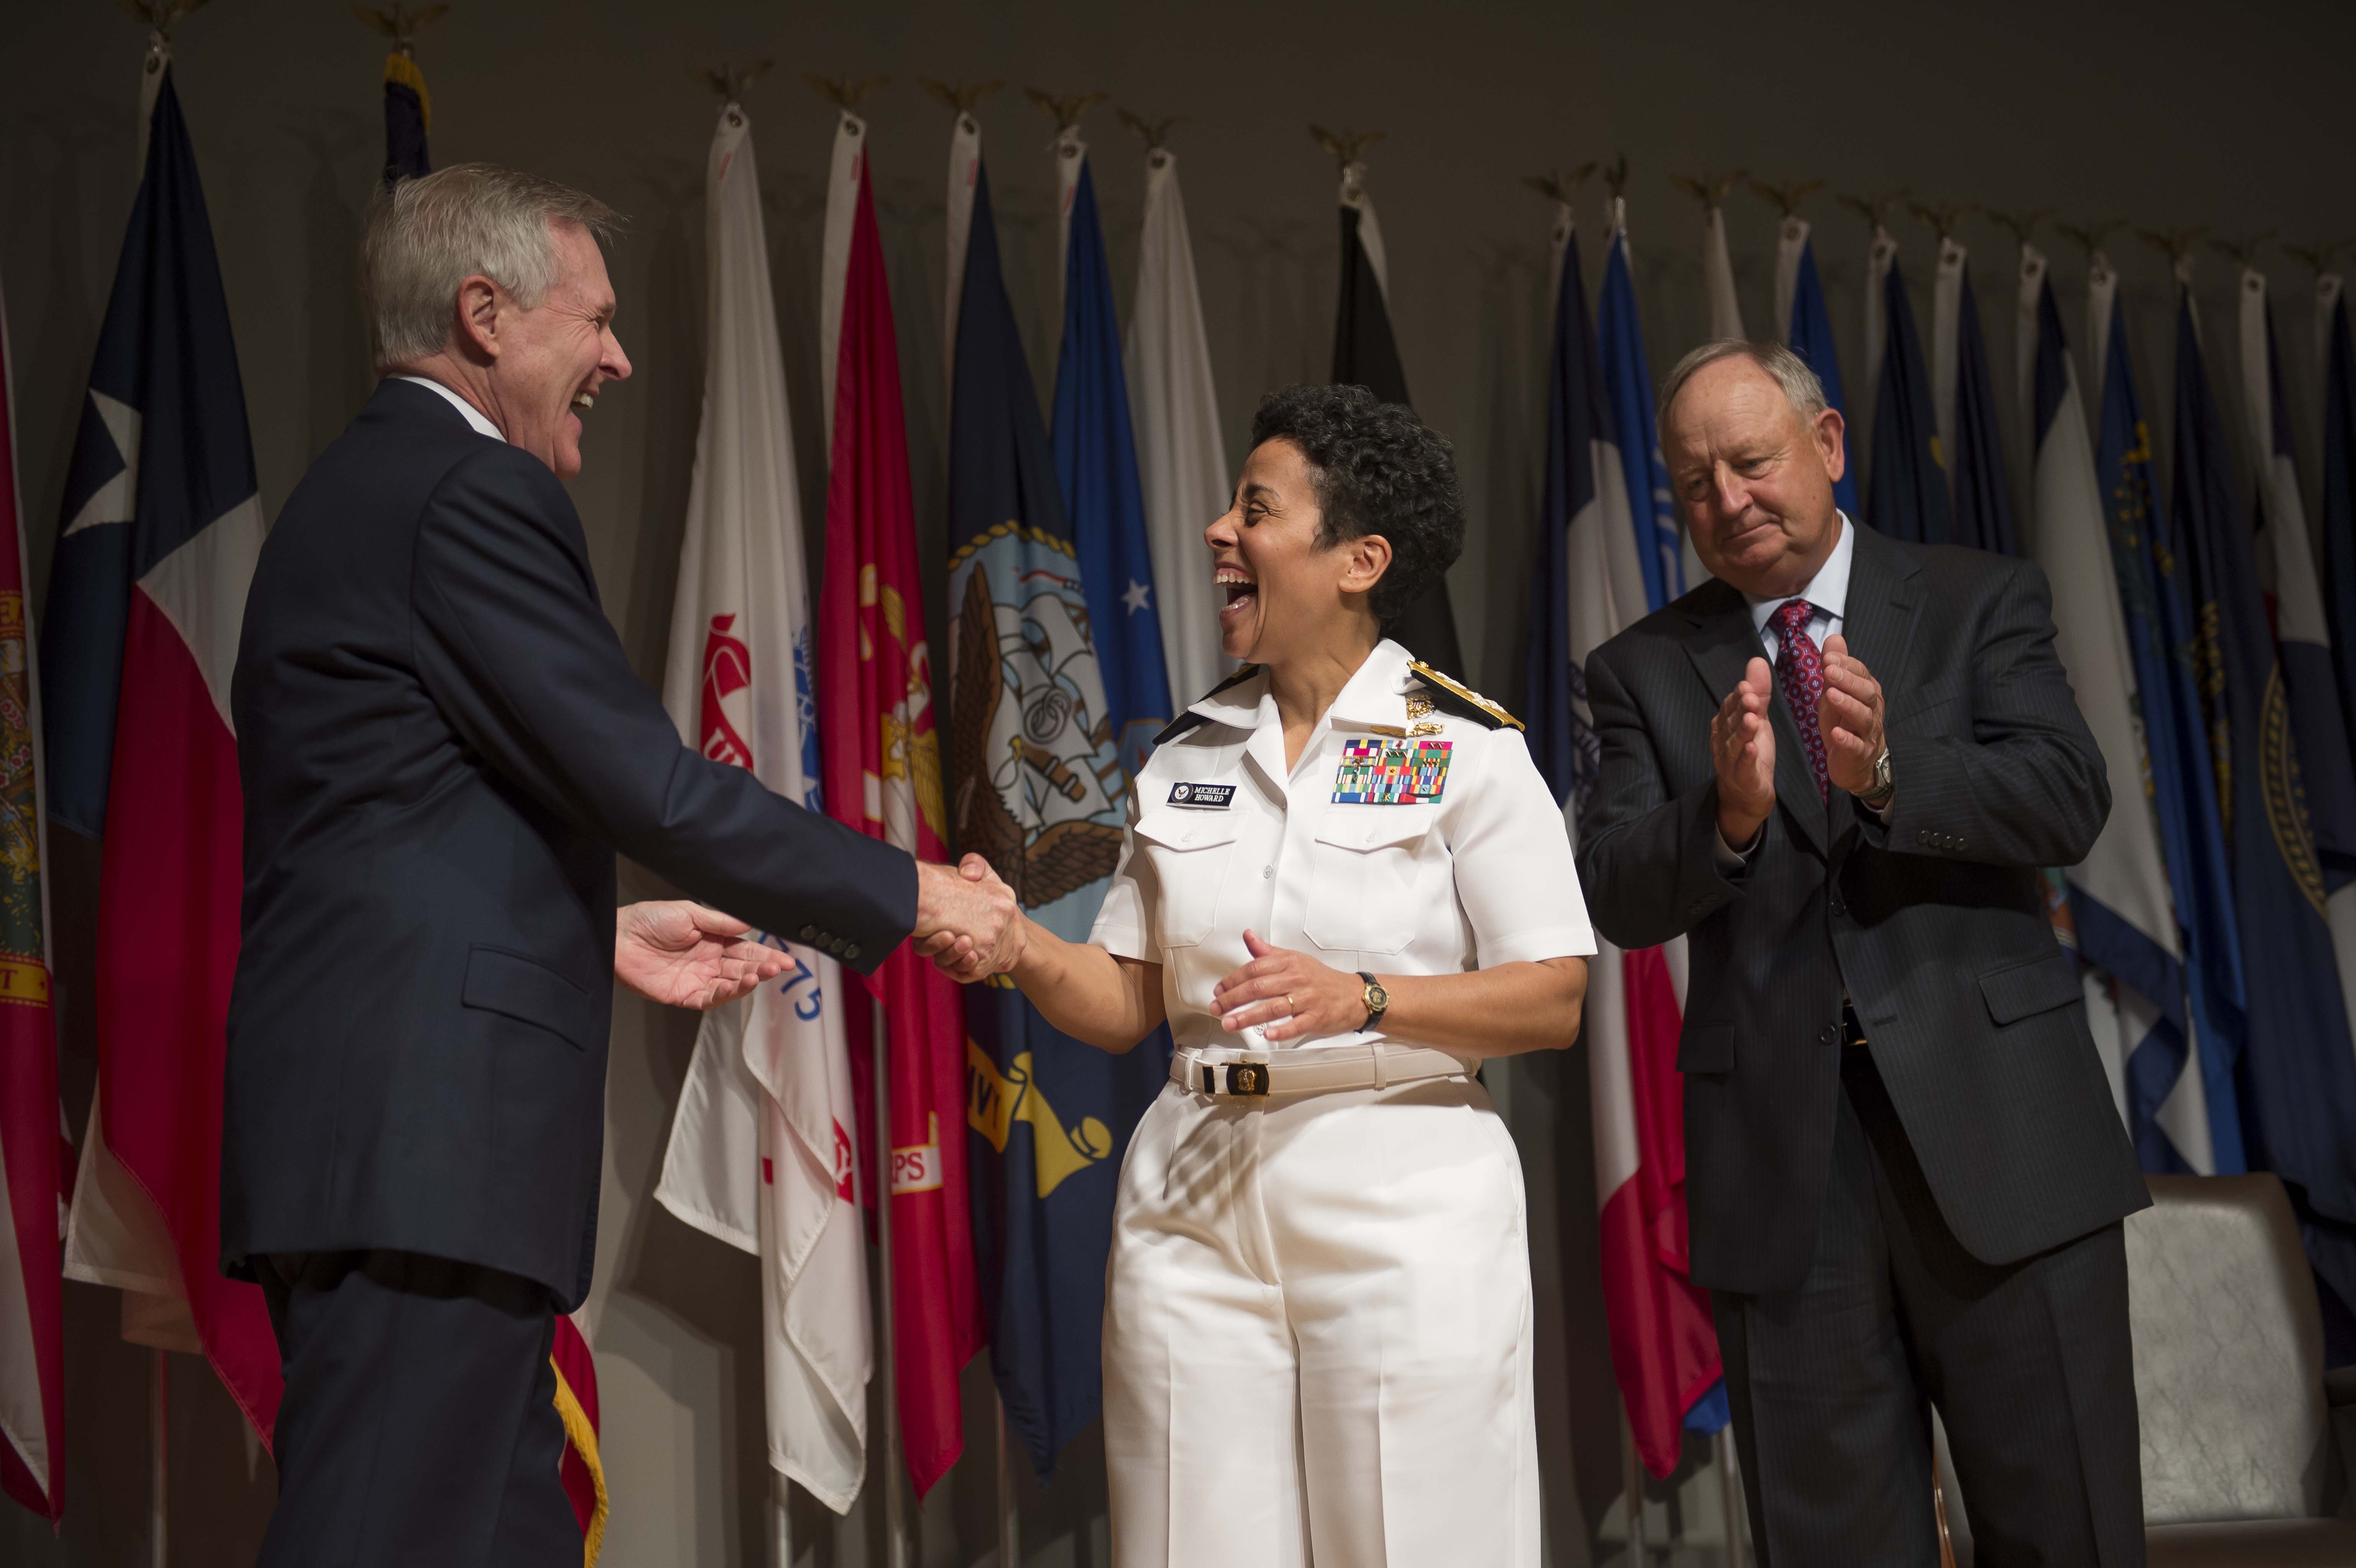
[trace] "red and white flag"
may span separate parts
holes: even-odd
[[[62,1139],[48,954],[45,807],[39,773],[39,696],[26,598],[25,545],[14,467],[13,391],[4,312],[0,307],[0,808],[5,808],[5,847],[0,847],[0,1490],[55,1523],[62,1512],[61,1229],[70,1149]]]
[[[873,1359],[865,1259],[857,1205],[853,1108],[841,972],[834,961],[769,932],[797,966],[747,998],[705,1014],[656,1195],[678,1217],[761,1258],[766,1402],[770,1465],[841,1513],[851,1508],[865,1476],[866,1386]],[[771,791],[815,808],[819,788],[803,545],[790,423],[748,116],[733,102],[722,109],[707,167],[709,302],[705,400],[681,555],[664,701],[685,738],[710,757],[749,768]]]
[[[1666,1476],[1677,1462],[1686,1415],[1720,1377],[1720,1364],[1707,1297],[1687,1277],[1681,1081],[1674,1067],[1685,991],[1686,942],[1679,939],[1665,946],[1627,952],[1604,940],[1590,961],[1583,1031],[1588,1047],[1602,1283],[1616,1375],[1639,1455],[1654,1476]],[[1583,295],[1558,287],[1558,306],[1580,317],[1557,323],[1557,355],[1560,374],[1590,389],[1588,397],[1557,396],[1572,427],[1549,433],[1550,443],[1562,443],[1565,476],[1578,467],[1571,445],[1585,448],[1592,488],[1569,497],[1566,616],[1570,662],[1582,671],[1593,650],[1648,611],[1649,600],[1640,537],[1613,433],[1604,424],[1594,335],[1585,326]],[[1554,276],[1560,281],[1574,238],[1567,204],[1557,214]],[[1589,723],[1583,693],[1574,699],[1574,726]],[[1713,208],[1712,242],[1722,249],[1722,229]],[[1577,842],[1577,796],[1566,815]],[[1620,438],[1649,440],[1647,430]],[[1637,405],[1650,409],[1649,389]]]
[[[863,123],[847,112],[840,119],[830,188],[821,299],[841,303],[821,338],[836,344],[825,578],[819,608],[819,699],[827,811],[839,821],[930,861],[947,859],[941,762],[915,533],[898,351],[873,205]],[[903,1449],[913,1485],[922,1497],[963,1450],[958,1374],[984,1341],[968,1208],[964,1002],[958,987],[904,944],[862,988],[847,986],[845,1014],[853,1038],[870,1039],[872,1004],[886,1017],[893,1333]],[[862,1127],[873,1123],[870,1075],[862,1071]],[[951,245],[963,245],[952,211]]]
[[[269,1442],[282,1390],[277,1348],[259,1287],[220,1274],[219,1207],[226,1015],[240,940],[241,799],[229,692],[251,575],[264,535],[234,343],[192,147],[166,59],[145,72],[144,170],[97,347],[68,480],[43,628],[45,769],[51,821],[102,842],[95,1010],[99,1080],[68,1229],[66,1274],[123,1288],[124,1337],[166,1348],[202,1349],[259,1436]]]

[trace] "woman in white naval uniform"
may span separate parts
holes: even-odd
[[[1171,725],[1137,782],[1124,857],[1087,945],[1029,926],[1012,976],[1055,1026],[1109,1051],[1127,1051],[1167,1018],[1178,1044],[1170,1084],[1136,1129],[1122,1172],[1110,1259],[1103,1354],[1114,1563],[1120,1568],[1417,1568],[1536,1564],[1539,1541],[1529,1274],[1520,1164],[1473,1070],[1482,1058],[1569,1046],[1577,1035],[1591,936],[1562,819],[1509,716],[1380,638],[1379,624],[1438,580],[1462,547],[1462,507],[1449,445],[1407,411],[1355,388],[1295,388],[1263,403],[1232,509],[1205,530],[1225,605],[1223,648],[1248,666]]]

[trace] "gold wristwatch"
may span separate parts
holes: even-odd
[[[1361,1027],[1361,1032],[1370,1032],[1378,1026],[1388,1006],[1388,996],[1386,989],[1369,972],[1357,972],[1364,983],[1362,1000],[1367,1010],[1367,1018]]]

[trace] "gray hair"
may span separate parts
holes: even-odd
[[[450,336],[458,286],[471,274],[487,275],[526,309],[537,307],[559,278],[555,226],[574,223],[605,239],[621,227],[620,215],[592,197],[538,177],[486,163],[455,165],[380,189],[369,207],[360,250],[359,289],[370,328],[372,359],[379,373],[425,359],[444,349]]]
[[[1687,381],[1703,368],[1724,359],[1745,357],[1772,378],[1804,424],[1811,424],[1829,406],[1820,380],[1805,361],[1786,347],[1771,342],[1756,342],[1729,338],[1708,341],[1688,352],[1677,362],[1662,387],[1656,407],[1656,424],[1665,420],[1666,413]]]

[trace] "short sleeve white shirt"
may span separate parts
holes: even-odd
[[[1217,982],[1249,960],[1244,930],[1344,971],[1395,975],[1443,974],[1596,950],[1563,817],[1515,726],[1491,727],[1433,706],[1403,647],[1385,639],[1351,678],[1287,770],[1280,717],[1260,673],[1193,704],[1205,722],[1158,747],[1136,780],[1122,854],[1090,939],[1116,955],[1162,964],[1165,1013],[1180,1047],[1245,1051],[1412,1041],[1380,1029],[1268,1043],[1257,1026],[1229,1034],[1210,1004]],[[1395,764],[1402,749],[1414,766],[1404,777]]]

